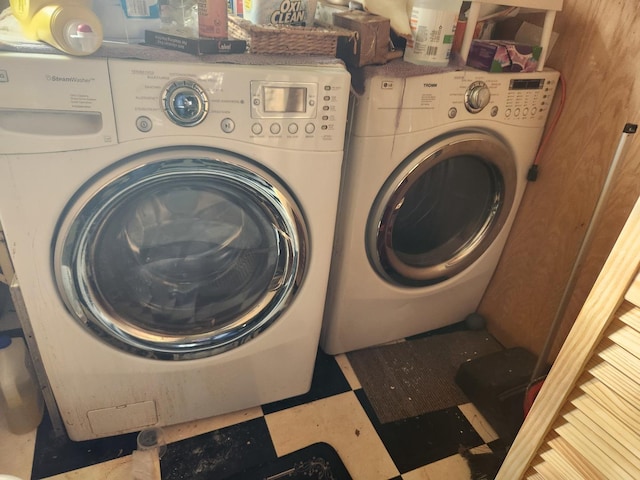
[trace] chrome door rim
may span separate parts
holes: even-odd
[[[118,167],[96,177],[70,202],[58,225],[53,252],[53,268],[59,292],[67,308],[76,320],[98,337],[122,350],[144,357],[175,360],[198,358],[218,354],[236,347],[255,337],[274,322],[290,304],[298,291],[307,268],[309,239],[308,230],[301,211],[294,199],[275,177],[249,160],[221,151],[191,147],[179,149],[164,149],[145,153],[123,160]],[[255,197],[274,226],[278,247],[277,266],[267,292],[241,316],[224,328],[203,333],[182,335],[153,332],[139,327],[131,319],[123,318],[109,306],[100,301],[92,273],[91,250],[95,245],[100,227],[113,209],[127,200],[128,196],[143,186],[177,177],[198,180],[214,179],[233,182],[236,187]]]
[[[410,155],[389,178],[379,193],[370,212],[365,239],[367,254],[374,270],[386,281],[402,286],[417,287],[435,284],[453,277],[467,268],[483,254],[500,232],[508,217],[514,200],[517,180],[515,160],[510,149],[494,135],[480,131],[460,131],[436,139],[423,146]],[[471,155],[480,159],[502,177],[501,191],[495,196],[492,208],[482,226],[460,251],[436,264],[420,268],[409,265],[400,259],[393,248],[392,239],[393,228],[399,211],[403,204],[407,193],[416,180],[437,164],[459,155]]]

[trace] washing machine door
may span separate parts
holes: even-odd
[[[306,269],[309,238],[303,215],[292,196],[276,177],[248,160],[225,152],[194,148],[148,152],[125,160],[116,167],[96,177],[73,198],[59,224],[54,246],[53,261],[59,291],[71,314],[94,334],[118,348],[145,357],[170,360],[198,358],[227,351],[253,338],[274,322],[288,306],[298,291]]]
[[[464,131],[441,137],[430,142],[418,149],[403,162],[390,177],[379,193],[370,213],[367,227],[366,240],[369,259],[375,271],[387,281],[398,285],[416,287],[436,284],[457,275],[476,261],[491,244],[505,223],[513,203],[516,185],[516,167],[512,151],[495,136],[477,131]]]

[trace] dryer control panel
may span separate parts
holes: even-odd
[[[504,106],[504,115],[507,119],[511,118],[517,121],[520,119],[525,122],[529,119],[534,121],[542,119],[543,124],[546,119],[555,91],[558,80],[558,73],[554,71],[552,77],[516,78],[510,79]]]
[[[365,101],[357,103],[353,118],[353,132],[358,135],[374,136],[407,133],[448,126],[460,122],[479,123],[496,122],[516,127],[528,127],[538,129],[544,127],[559,79],[559,72],[548,69],[542,72],[522,73],[490,73],[471,69],[409,76],[403,77],[392,71],[381,66],[377,75],[370,75],[365,82]]]
[[[492,120],[522,127],[540,127],[545,124],[559,79],[559,72],[551,70],[528,73],[490,73],[474,70],[464,70],[442,74],[446,80],[440,83],[440,89],[438,112],[442,121],[479,120]],[[411,95],[416,88],[412,86],[404,96]]]

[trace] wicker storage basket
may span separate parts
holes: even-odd
[[[349,30],[336,27],[329,28],[321,27],[305,27],[262,25],[256,25],[249,21],[229,14],[228,28],[230,37],[247,40],[249,52],[257,54],[321,55],[330,56],[335,56],[338,37],[353,37],[355,33]]]

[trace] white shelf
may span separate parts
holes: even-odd
[[[562,11],[563,0],[472,0],[473,3],[480,3],[497,5],[512,6],[542,10],[547,10]]]
[[[538,71],[543,70],[546,60],[548,49],[556,14],[557,12],[562,10],[563,0],[472,0],[469,11],[461,49],[461,56],[464,62],[466,63],[474,33],[480,12],[481,4],[488,4],[510,6],[540,10],[545,10],[545,18],[539,43],[542,48],[541,56],[538,62]]]

